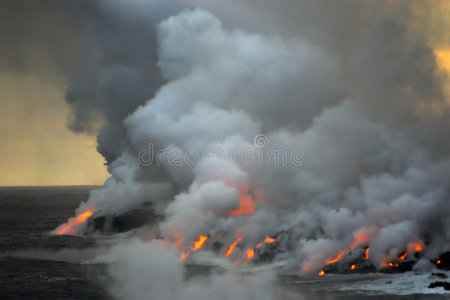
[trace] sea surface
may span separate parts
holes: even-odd
[[[49,233],[57,226],[66,221],[68,217],[73,216],[75,210],[81,202],[87,200],[89,191],[92,187],[0,187],[0,299],[111,299],[100,282],[99,267],[94,265],[82,264],[78,262],[69,262],[52,257],[44,258],[54,252],[66,249],[78,250],[93,247],[96,241],[91,237],[55,236]]]
[[[83,263],[83,259],[90,256],[90,250],[106,244],[111,237],[59,236],[52,235],[51,231],[73,215],[80,202],[87,200],[89,191],[94,187],[0,187],[0,299],[114,299],[107,291],[108,281],[104,266]],[[428,299],[450,299],[450,293],[441,289],[427,289],[429,282],[434,281],[429,274],[419,274],[409,272],[402,274],[366,274],[328,275],[320,277],[280,276],[279,281],[280,288],[287,289],[294,295],[298,295],[298,299],[318,300],[407,299],[417,300]]]

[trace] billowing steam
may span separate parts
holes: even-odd
[[[103,188],[92,192],[89,200],[78,209],[80,215],[94,208],[96,217],[116,215],[148,204],[159,217],[154,227],[164,242],[139,243],[136,247],[128,246],[111,254],[127,252],[126,256],[158,256],[171,274],[161,274],[134,261],[127,262],[140,272],[146,268],[148,277],[161,276],[179,278],[178,259],[188,260],[202,251],[240,266],[267,261],[284,263],[281,272],[325,273],[328,265],[351,261],[350,270],[371,266],[377,269],[398,267],[404,260],[433,259],[450,248],[450,211],[449,108],[444,87],[446,78],[440,69],[430,43],[418,29],[407,24],[410,10],[394,10],[382,17],[364,20],[360,17],[371,8],[385,13],[385,5],[352,4],[349,18],[339,27],[328,18],[330,12],[324,3],[312,4],[308,1],[284,6],[271,3],[257,4],[252,9],[243,2],[220,10],[220,4],[200,4],[204,9],[183,10],[157,24],[158,57],[157,64],[165,82],[148,101],[139,106],[116,126],[122,126],[126,139],[107,153],[121,152],[109,162],[109,170],[112,175]],[[279,20],[270,28],[254,29],[255,16],[241,17],[245,13],[253,12],[267,20]],[[59,228],[56,232],[94,233],[97,229],[92,221],[69,229]],[[168,283],[164,288],[177,300],[179,290],[169,285],[179,283],[160,277],[150,281]],[[143,286],[125,286],[119,292],[125,297]],[[179,249],[176,255],[161,248],[173,245]],[[308,19],[308,13],[316,14],[318,21]],[[101,132],[99,139],[101,150],[105,146]],[[299,20],[290,16],[298,8]],[[240,12],[232,15],[233,8]],[[336,14],[343,18],[342,10]]]

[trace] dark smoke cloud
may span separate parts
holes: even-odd
[[[40,0],[36,1],[12,0],[2,0],[0,4],[0,33],[1,37],[0,50],[0,62],[2,69],[19,72],[25,72],[29,71],[40,72],[52,71],[48,66],[56,66],[59,74],[69,77],[77,71],[77,66],[83,63],[83,58],[86,54],[83,47],[81,34],[89,21],[85,16],[79,2],[73,1],[60,1]]]

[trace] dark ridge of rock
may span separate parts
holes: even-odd
[[[273,261],[277,254],[281,253],[282,252],[280,249],[278,240],[274,242],[269,244],[264,244],[259,248],[255,250],[255,258],[253,259],[253,263],[256,264],[266,263],[270,263]]]
[[[444,252],[444,253],[440,255],[438,259],[433,263],[435,263],[437,268],[443,270],[450,270],[450,252]],[[438,265],[437,261],[441,261],[440,262]]]
[[[120,233],[124,232],[147,225],[152,224],[159,220],[161,220],[161,216],[155,214],[153,210],[150,205],[144,205],[143,206],[129,210],[125,212],[119,214],[107,215],[102,215],[94,214],[88,221],[88,226],[85,234],[90,234],[96,232],[100,232],[105,234],[116,233]]]
[[[336,274],[340,274],[363,273],[370,273],[378,271],[369,261],[362,259],[358,259],[354,260],[348,261],[350,260],[338,261],[338,262],[326,265],[323,267],[323,271],[328,274],[329,273]],[[354,268],[351,267],[354,266]]]
[[[431,277],[436,277],[440,279],[446,279],[449,277],[446,274],[442,273],[435,272],[431,274]]]
[[[431,284],[427,287],[429,288],[433,288],[442,287],[446,290],[450,290],[450,284],[449,282],[437,281],[436,282],[430,283]]]
[[[151,224],[158,220],[158,217],[151,208],[145,208],[143,209],[134,209],[113,217],[112,221],[112,225],[111,227],[112,231],[120,233],[121,232],[125,232],[135,228],[138,228],[144,225]]]
[[[214,241],[211,246],[212,251],[217,254],[218,254],[222,251],[223,245],[224,244],[220,241]]]
[[[93,217],[93,220],[92,220],[94,228],[97,230],[99,230],[104,231],[105,229],[106,220],[106,216],[101,216],[99,217]]]
[[[398,267],[386,267],[380,270],[380,272],[385,273],[402,273],[404,272],[411,271],[416,262],[417,261],[409,260],[407,261],[403,261],[399,263],[398,262]]]

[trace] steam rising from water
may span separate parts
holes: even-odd
[[[164,240],[188,248],[203,234],[228,245],[241,238],[233,259],[238,262],[246,248],[253,248],[268,236],[275,236],[280,250],[273,260],[287,262],[281,272],[318,272],[328,260],[346,249],[363,253],[368,246],[367,259],[377,267],[401,255],[411,242],[423,242],[425,258],[432,258],[450,248],[447,229],[450,224],[449,188],[450,166],[448,142],[449,112],[443,88],[445,78],[438,70],[433,50],[422,34],[409,27],[403,14],[396,10],[384,18],[362,21],[357,17],[367,9],[364,3],[352,8],[354,26],[360,26],[339,48],[333,35],[326,39],[320,37],[334,31],[327,18],[320,27],[327,29],[315,38],[303,19],[290,25],[299,27],[299,35],[285,28],[282,18],[285,7],[278,7],[272,12],[264,5],[255,5],[254,12],[280,22],[269,31],[252,31],[252,17],[241,24],[213,5],[206,5],[210,11],[203,9],[184,10],[157,24],[158,48],[158,65],[165,82],[147,102],[137,108],[123,120],[127,146],[108,166],[112,176],[100,190],[92,192],[89,201],[80,207],[79,213],[96,206],[99,214],[119,213],[149,202],[165,219],[155,227]],[[176,288],[183,280],[176,254],[159,241],[118,246],[110,255],[98,259],[113,263],[113,277],[123,284],[115,290],[120,297],[139,299],[145,292],[159,298],[188,299],[194,295],[210,295],[231,285],[236,286],[238,296],[229,298],[252,299],[238,279],[224,275],[211,276],[208,290],[197,284]],[[233,164],[211,164],[202,155],[197,165],[174,166],[167,156],[159,157],[163,164],[146,166],[139,163],[138,154],[151,144],[156,151],[185,153],[192,151],[200,154],[212,148],[228,158],[233,157]],[[269,141],[264,151],[281,149],[288,153],[301,149],[306,164],[248,164],[240,157],[231,156],[236,149],[259,150],[252,140],[259,134],[265,134]],[[304,3],[304,8],[315,11],[327,16],[326,7]],[[231,214],[243,207],[242,198],[253,208],[245,213]],[[259,285],[270,277],[251,278]],[[235,4],[247,13],[253,11],[243,4]],[[355,237],[361,233],[369,237],[356,242]],[[240,10],[234,18],[239,19],[244,13]],[[112,146],[110,153],[118,151]]]

